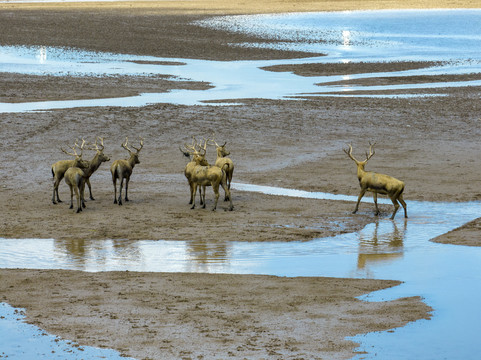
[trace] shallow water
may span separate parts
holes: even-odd
[[[229,62],[188,59],[178,59],[86,52],[75,49],[64,49],[45,47],[12,47],[0,46],[0,72],[15,72],[25,74],[60,76],[114,76],[118,75],[147,76],[157,74],[170,75],[178,79],[209,82],[215,87],[208,90],[175,90],[168,93],[146,93],[131,97],[102,99],[16,103],[0,103],[0,113],[98,106],[144,106],[155,103],[170,103],[182,105],[195,105],[218,101],[210,104],[216,106],[235,103],[238,99],[254,98],[275,99],[290,99],[302,96],[362,96],[391,97],[422,96],[415,91],[448,87],[481,86],[481,80],[450,82],[431,82],[419,84],[388,85],[384,86],[330,85],[334,81],[380,77],[481,73],[481,9],[466,10],[412,11],[371,11],[278,15],[217,17],[198,23],[206,26],[244,32],[252,32],[264,38],[280,40],[281,44],[268,43],[261,46],[327,54],[327,56],[285,60],[257,61],[233,61]],[[444,64],[424,69],[380,73],[344,74],[333,76],[303,77],[287,72],[282,73],[260,70],[261,67],[284,64],[322,63],[417,61],[440,61]],[[387,91],[392,92],[387,94],[369,95],[368,91]],[[242,46],[259,47],[261,44],[243,44]],[[402,94],[403,90],[412,90],[414,94]]]
[[[392,332],[373,333],[354,337],[369,354],[360,356],[368,359],[380,353],[383,358],[412,359],[454,358],[473,359],[477,356],[478,333],[481,329],[481,309],[479,305],[481,290],[481,248],[435,244],[428,240],[481,216],[481,202],[439,203],[408,201],[409,219],[404,219],[400,213],[393,222],[383,216],[359,232],[304,242],[281,243],[182,241],[147,240],[143,241],[115,240],[102,241],[38,239],[2,239],[0,249],[0,268],[69,269],[88,271],[108,271],[115,270],[171,272],[247,273],[283,276],[325,276],[363,278],[396,279],[405,282],[398,287],[369,294],[363,298],[368,301],[380,301],[409,296],[422,296],[435,310],[431,321],[420,321]],[[281,196],[356,202],[356,197],[245,184],[233,183],[235,191],[252,191]],[[372,198],[367,197],[361,205],[360,211],[373,212]],[[463,347],[453,346],[453,343],[463,343]],[[387,199],[378,199],[385,204]]]
[[[254,243],[150,240],[60,241],[52,239],[0,239],[0,267],[72,269],[87,271],[106,271],[110,270],[208,272],[269,274],[283,276],[323,276],[395,279],[405,281],[401,286],[367,295],[366,300],[377,301],[415,295],[423,296],[435,310],[433,320],[415,322],[393,332],[372,333],[352,338],[369,354],[358,358],[433,359],[474,359],[478,357],[477,338],[481,328],[481,311],[479,305],[481,290],[481,249],[468,247],[435,244],[428,240],[481,216],[481,203],[437,203],[408,201],[409,220],[404,220],[400,212],[394,221],[380,218],[359,232],[305,242],[281,243]],[[395,90],[461,86],[480,86],[480,81],[418,84],[380,87],[330,86],[323,83],[340,80],[370,77],[481,73],[481,10],[444,11],[384,11],[215,18],[204,26],[227,27],[236,31],[256,31],[264,37],[276,36],[283,40],[295,40],[280,44],[291,49],[326,53],[327,56],[293,60],[221,62],[90,53],[71,49],[19,47],[0,47],[0,72],[61,76],[97,76],[169,74],[178,78],[211,82],[216,88],[203,91],[175,91],[165,94],[145,94],[130,98],[12,104],[0,103],[0,113],[84,106],[143,106],[150,103],[165,102],[190,105],[212,100],[234,101],[241,98],[259,98],[280,99],[319,92],[330,93],[342,90],[347,94],[355,90]],[[446,61],[445,65],[426,69],[377,74],[344,74],[339,76],[304,78],[288,73],[273,73],[258,69],[265,66],[294,63],[341,63],[363,61]],[[274,195],[347,201],[356,201],[353,197],[235,183],[236,191],[257,191]],[[8,347],[10,343],[1,336],[0,349],[11,349],[10,358],[26,358],[22,352]],[[362,212],[371,212],[374,208],[369,198],[361,206]],[[133,63],[138,60],[170,62],[162,65]],[[0,316],[12,312],[8,307],[0,307]],[[23,341],[28,345],[33,333],[28,333]],[[243,46],[261,46],[256,43]],[[7,326],[17,326],[15,321]]]

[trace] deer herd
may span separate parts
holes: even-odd
[[[219,196],[219,186],[224,190],[224,201],[229,201],[229,210],[233,211],[232,197],[230,191],[234,168],[234,162],[227,156],[231,154],[226,148],[226,142],[220,146],[213,137],[199,142],[193,136],[191,144],[185,144],[178,149],[190,160],[185,167],[184,174],[189,184],[191,209],[195,208],[195,200],[197,189],[199,193],[199,202],[202,207],[206,207],[205,195],[207,186],[211,186],[214,192],[214,206],[212,210],[216,210]],[[88,184],[90,199],[94,200],[91,187],[90,178],[103,162],[111,161],[109,157],[104,154],[104,138],[97,137],[94,144],[87,143],[84,139],[80,145],[77,140],[70,148],[71,152],[61,148],[62,152],[73,157],[73,160],[60,160],[53,164],[51,168],[54,183],[53,188],[52,203],[56,204],[61,201],[58,194],[58,188],[63,177],[70,190],[71,198],[70,209],[73,209],[73,197],[75,193],[77,204],[77,213],[81,212],[85,205],[84,196],[85,184]],[[361,190],[353,214],[358,211],[360,202],[367,191],[372,192],[377,216],[380,212],[377,203],[377,194],[387,195],[395,207],[390,219],[394,218],[401,204],[404,210],[404,215],[407,219],[407,207],[403,198],[404,182],[387,175],[363,170],[368,161],[374,154],[374,144],[370,144],[369,153],[364,161],[357,160],[352,154],[352,148],[350,144],[344,151],[355,163],[357,167],[357,175]],[[139,154],[143,147],[145,141],[140,137],[140,144],[138,148],[128,144],[128,136],[121,145],[129,154],[129,159],[114,160],[110,168],[114,190],[114,204],[122,205],[122,189],[125,180],[125,193],[124,200],[128,201],[128,187],[131,174],[135,165],[140,163]],[[210,165],[206,159],[207,145],[215,146],[217,157],[214,165]],[[93,150],[97,152],[91,160],[82,160],[83,150]],[[117,195],[117,180],[120,180],[118,196]]]

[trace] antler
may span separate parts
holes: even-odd
[[[225,142],[222,146],[218,145],[218,144],[215,140],[215,135],[214,131],[212,134],[212,138],[208,140],[212,142],[212,145],[215,145],[217,147],[223,147],[225,146],[227,142]]]
[[[69,146],[73,151],[73,153],[67,152],[65,149],[61,148],[62,151],[67,154],[71,156],[77,157],[81,157],[83,152],[84,147],[86,143],[86,142],[83,138],[82,140],[82,144],[80,147],[78,144],[78,140],[75,141],[74,146]],[[79,147],[81,151],[80,155],[78,155],[75,149],[77,147]]]
[[[374,147],[376,143],[373,143],[369,142],[370,146],[369,152],[369,156],[366,151],[366,160],[365,160],[366,162],[375,154]]]
[[[103,142],[104,138],[100,137],[96,137],[96,142],[95,140],[94,148],[89,148],[92,150],[96,150],[98,152],[102,152],[104,150],[104,146]],[[98,140],[100,140],[100,144],[101,148],[100,149],[98,145],[97,144]]]
[[[130,153],[132,153],[132,151],[128,146],[128,137],[126,137],[125,143],[124,143],[120,146],[123,147],[125,149]],[[140,148],[137,148],[133,146],[131,147],[136,150],[137,154],[138,154],[143,147],[143,140],[145,140],[141,137],[139,137],[140,139]]]
[[[140,140],[140,148],[137,148],[133,146],[131,147],[137,151],[138,154],[143,147],[143,140],[144,140],[143,138],[139,136]]]
[[[358,163],[358,160],[353,157],[352,152],[352,146],[353,145],[349,144],[349,148],[346,150],[347,149],[343,149],[343,150],[351,159],[357,163]]]

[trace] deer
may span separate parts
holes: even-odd
[[[219,168],[218,166],[205,166],[201,165],[202,160],[205,159],[207,140],[202,148],[198,151],[193,147],[190,153],[195,160],[196,164],[192,171],[191,180],[194,186],[193,195],[193,201],[191,209],[195,209],[195,195],[198,187],[202,189],[203,209],[206,207],[205,198],[205,190],[206,186],[212,186],[215,196],[214,206],[212,211],[215,211],[217,206],[219,195],[219,184],[223,188],[227,195],[230,202],[229,209],[231,211],[233,210],[233,206],[231,196],[226,181],[226,170],[229,164],[225,164],[223,168]]]
[[[58,192],[58,188],[61,181],[64,177],[66,171],[71,167],[86,168],[88,165],[87,161],[82,159],[83,148],[87,142],[82,138],[82,144],[80,147],[76,139],[74,146],[70,146],[74,153],[69,152],[61,148],[61,151],[67,154],[67,155],[74,156],[74,160],[62,160],[58,161],[51,166],[51,170],[54,181],[52,201],[53,204],[61,203]],[[74,148],[79,147],[82,152],[79,156]]]
[[[217,144],[213,137],[210,141],[212,146],[213,144],[216,148],[217,157],[214,165],[220,167],[218,168],[223,168],[225,164],[229,164],[226,170],[227,188],[230,190],[231,183],[233,175],[234,169],[234,164],[232,160],[226,156],[230,155],[230,152],[226,148],[226,142],[222,145]],[[224,202],[229,200],[227,193],[225,193]]]
[[[179,149],[183,154],[183,155],[191,159],[189,163],[187,163],[184,170],[184,174],[187,179],[190,189],[190,199],[189,204],[193,204],[194,184],[191,179],[193,171],[196,165],[197,165],[196,160],[199,158],[199,164],[203,166],[208,166],[209,164],[205,157],[199,157],[198,150],[194,147],[199,146],[196,142],[195,137],[193,137],[192,145],[190,146],[185,145],[183,150],[179,145]],[[202,191],[199,187],[200,205],[203,205],[202,198]],[[187,149],[188,146],[191,150]]]
[[[104,147],[103,140],[105,139],[97,136],[94,146],[88,149],[97,151],[95,156],[89,161],[89,165],[85,171],[84,171],[86,176],[85,181],[89,189],[89,197],[91,200],[95,200],[92,194],[91,185],[89,180],[92,175],[100,166],[104,162],[110,161],[109,157],[103,153]],[[96,144],[100,139],[100,147]]]
[[[83,196],[83,192],[85,184],[86,175],[85,171],[89,166],[89,162],[84,160],[78,161],[77,160],[79,157],[81,160],[82,152],[79,156],[75,150],[75,146],[71,149],[73,149],[74,153],[67,153],[76,157],[74,164],[75,166],[70,167],[65,171],[64,175],[65,181],[70,188],[71,200],[70,209],[74,208],[73,207],[73,196],[74,191],[77,199],[77,213],[81,212],[83,206],[85,209],[85,205]],[[85,139],[80,147],[82,151],[85,143]]]
[[[143,142],[144,138],[140,137],[140,148],[138,148],[131,146],[137,152],[133,152],[128,146],[128,137],[126,137],[125,143],[121,144],[121,147],[128,151],[130,156],[129,159],[125,159],[119,160],[114,161],[110,169],[112,175],[112,179],[114,188],[114,204],[122,205],[122,190],[124,179],[125,181],[125,201],[129,201],[128,196],[128,186],[131,174],[135,165],[140,163],[139,158],[139,154],[143,146]],[[120,179],[119,194],[117,199],[117,189],[116,185],[117,179]]]
[[[349,143],[349,148],[342,150],[356,163],[357,169],[357,175],[361,189],[353,214],[355,214],[358,210],[360,202],[366,191],[371,191],[373,194],[374,203],[376,208],[375,216],[379,215],[380,212],[377,203],[377,193],[381,194],[388,195],[394,206],[394,210],[391,218],[393,220],[400,206],[399,201],[404,209],[405,218],[407,218],[407,206],[403,198],[403,193],[405,186],[404,182],[388,175],[367,171],[364,170],[365,166],[371,157],[375,154],[374,147],[375,144],[370,144],[369,154],[366,153],[366,160],[362,161],[359,161],[354,158],[352,154],[352,147]]]

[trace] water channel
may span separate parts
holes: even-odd
[[[409,220],[400,215],[393,221],[381,218],[358,233],[352,233],[305,242],[279,243],[218,242],[145,240],[63,241],[52,239],[0,239],[0,268],[73,269],[87,271],[129,270],[133,271],[208,272],[266,274],[282,276],[324,276],[403,280],[403,285],[364,296],[365,301],[382,301],[407,296],[420,295],[435,309],[433,318],[428,321],[419,321],[393,331],[360,335],[353,338],[367,354],[358,358],[433,359],[476,359],[479,351],[478,338],[481,331],[481,248],[435,244],[429,240],[481,216],[481,202],[441,203],[408,201]],[[339,92],[339,87],[317,84],[344,77],[401,76],[440,74],[468,74],[481,72],[481,10],[439,11],[381,11],[260,16],[216,17],[203,26],[229,27],[233,31],[261,31],[263,36],[296,41],[280,44],[328,54],[327,56],[296,60],[224,62],[139,57],[111,54],[96,54],[70,49],[0,47],[0,72],[18,72],[27,74],[85,76],[169,74],[184,79],[207,81],[215,86],[211,91],[180,91],[163,94],[144,94],[133,98],[10,104],[0,103],[0,113],[42,110],[80,106],[140,106],[153,102],[168,102],[191,105],[213,100],[233,101],[240,98],[252,97],[287,98],[301,94]],[[395,73],[346,75],[326,78],[304,78],[288,73],[276,73],[260,70],[259,67],[285,63],[372,61],[403,61],[407,60],[444,61],[443,66]],[[279,196],[289,196],[336,201],[355,201],[355,197],[260,186],[250,184],[232,183],[235,191],[253,191]],[[480,86],[478,81],[404,85],[414,90],[427,87]],[[16,311],[3,305],[0,312],[6,319],[0,321],[0,328],[10,318],[8,328],[19,328]],[[12,348],[11,341],[1,338],[0,349],[12,350],[8,358],[31,358]],[[171,65],[157,65],[132,62],[139,60],[170,61]],[[115,353],[98,355],[93,348],[91,358],[116,358]],[[24,335],[32,342],[34,329]],[[351,86],[345,92],[367,89]],[[362,208],[373,207],[372,203],[363,203]]]

